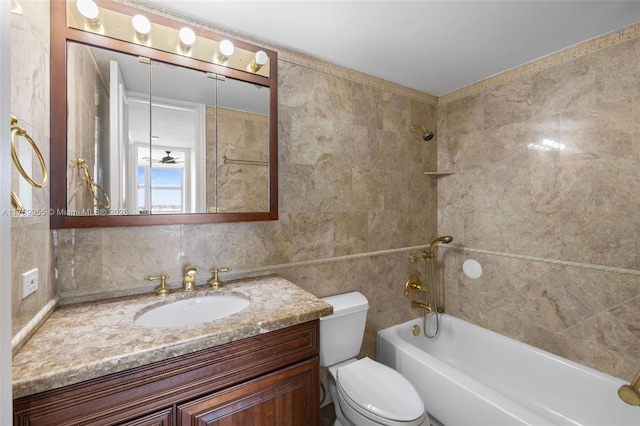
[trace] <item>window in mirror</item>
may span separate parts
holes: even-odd
[[[138,146],[137,176],[138,182],[135,205],[138,213],[142,214],[161,213],[165,214],[186,213],[190,200],[188,188],[188,179],[185,179],[185,169],[188,169],[188,163],[189,151],[176,149],[164,151],[156,149],[151,150],[151,157],[148,156],[148,147]]]

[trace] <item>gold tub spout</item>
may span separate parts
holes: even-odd
[[[412,309],[416,309],[420,308],[425,310],[429,312],[432,312],[432,308],[428,305],[417,301],[412,301],[411,303],[411,307]]]
[[[621,386],[618,391],[619,397],[626,403],[635,406],[640,406],[640,371],[635,378],[630,384]]]

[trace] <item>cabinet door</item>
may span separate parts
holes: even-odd
[[[178,425],[221,426],[251,425],[256,426],[308,426],[319,425],[319,398],[318,357],[309,360],[255,379],[251,381],[226,389],[178,406],[177,411]]]
[[[173,417],[173,408],[167,408],[167,409],[159,411],[135,420],[125,422],[120,424],[120,426],[174,426]]]

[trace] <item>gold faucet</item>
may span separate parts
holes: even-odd
[[[188,267],[187,266],[185,273],[183,281],[183,287],[184,291],[194,291],[195,289],[195,280],[197,272],[196,268],[192,266]]]
[[[421,292],[427,292],[426,288],[422,286],[420,279],[416,275],[412,275],[406,283],[405,286],[404,296]],[[420,308],[426,310],[428,313],[433,311],[430,305],[416,301],[411,301],[411,309],[416,309]]]
[[[218,288],[222,286],[223,282],[219,280],[218,275],[219,272],[226,272],[230,271],[230,268],[223,268],[219,269],[215,268],[211,270],[213,276],[212,278],[208,283],[211,288]]]
[[[170,287],[166,285],[166,279],[169,277],[165,275],[161,275],[159,276],[151,276],[145,277],[145,280],[153,281],[158,280],[160,280],[160,284],[155,290],[155,294],[159,296],[165,296],[171,293],[172,291]]]
[[[411,303],[411,307],[412,309],[416,309],[420,308],[425,310],[428,312],[433,312],[431,306],[417,301],[412,301]]]
[[[619,396],[625,403],[636,406],[640,406],[640,371],[631,384],[621,386],[618,391]]]

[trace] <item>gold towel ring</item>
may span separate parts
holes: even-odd
[[[106,209],[110,208],[110,200],[108,195],[104,189],[94,181],[92,177],[89,172],[89,168],[85,160],[81,158],[77,158],[76,161],[78,168],[84,170],[84,179],[87,183],[87,188],[91,194],[94,199],[100,207]],[[104,200],[104,204],[96,192],[96,187],[102,194]]]
[[[14,210],[16,210],[19,214],[23,214],[26,213],[26,209],[24,207],[15,191],[11,188],[11,203]]]
[[[11,115],[11,156],[16,167],[25,180],[35,187],[41,188],[46,185],[48,176],[45,161],[37,145],[24,129],[23,129],[17,125],[18,120],[16,116]],[[23,136],[28,141],[36,155],[40,164],[42,171],[42,183],[36,183],[25,171],[17,156],[15,145],[15,140],[16,136]],[[12,200],[17,197],[14,192],[12,195]]]
[[[106,192],[101,186],[94,182],[89,186],[89,190],[93,197],[96,201],[100,207],[107,209],[110,208],[110,200]],[[100,200],[98,195],[95,190],[95,188],[99,189],[100,193],[101,192],[104,199],[104,203]]]

